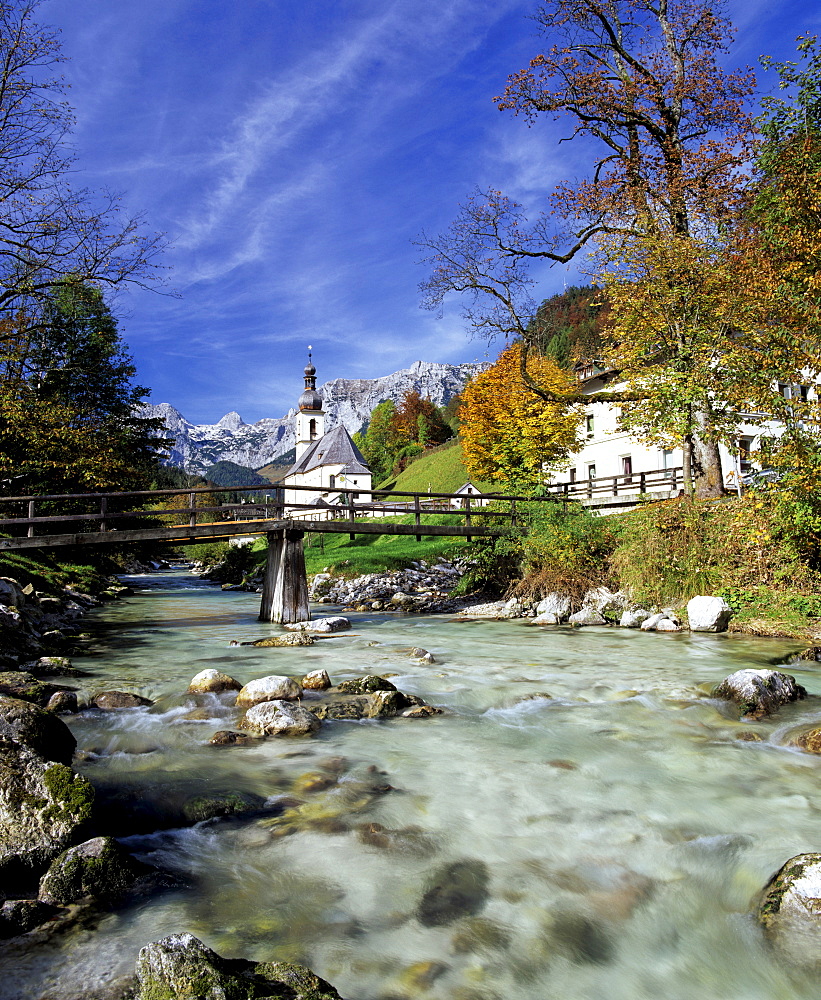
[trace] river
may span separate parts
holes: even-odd
[[[539,629],[522,622],[455,622],[447,618],[352,613],[353,632],[302,648],[259,648],[229,645],[280,631],[256,620],[258,595],[228,592],[180,573],[126,578],[136,593],[90,613],[83,624],[95,640],[74,665],[90,672],[83,688],[132,690],[156,701],[152,708],[65,717],[85,755],[77,768],[99,787],[138,790],[155,801],[195,794],[231,792],[291,803],[291,824],[276,817],[219,820],[158,832],[136,831],[126,842],[140,857],[177,873],[185,884],[57,936],[35,948],[4,944],[0,996],[6,1000],[67,999],[131,972],[140,946],[172,932],[191,931],[224,956],[302,961],[353,1000],[418,997],[434,1000],[694,1000],[802,1000],[817,996],[817,982],[786,969],[772,957],[751,914],[751,902],[772,873],[796,853],[821,850],[818,788],[821,758],[786,748],[785,733],[821,717],[821,675],[813,662],[787,667],[814,696],[761,723],[738,723],[703,692],[735,669],[781,662],[798,644],[726,635],[651,634],[613,628]],[[272,672],[299,676],[324,666],[335,682],[367,673],[392,674],[396,686],[448,711],[434,718],[326,723],[312,740],[262,740],[249,746],[213,747],[207,741],[216,729],[237,728],[231,696],[185,696],[189,678],[206,667],[217,667],[243,682]],[[423,896],[459,871],[477,896],[456,919],[426,919]],[[408,657],[416,645],[431,651],[438,662],[421,665]],[[764,738],[758,743],[737,738],[752,729]]]

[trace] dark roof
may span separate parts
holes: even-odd
[[[300,459],[289,471],[287,475],[304,474],[317,467],[328,465],[341,465],[345,467],[342,471],[347,474],[368,474],[370,471],[364,458],[352,440],[344,426],[340,424],[335,427],[309,446]]]

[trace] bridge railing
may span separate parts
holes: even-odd
[[[199,487],[188,490],[173,489],[38,495],[0,497],[0,533],[32,537],[40,534],[108,532],[136,525],[176,526],[193,528],[204,523],[227,522],[261,522],[287,519],[311,521],[329,519],[348,521],[411,514],[420,526],[424,514],[443,513],[458,515],[470,526],[472,517],[480,512],[515,523],[517,502],[529,498],[504,495],[427,493],[423,494],[403,491],[367,491],[338,487],[328,490],[307,486],[288,486],[289,499],[286,505],[284,488],[272,486],[268,492],[255,485],[222,488]],[[207,502],[220,494],[247,495],[237,502]],[[503,501],[506,509],[485,510],[492,501]],[[305,502],[295,502],[294,495],[305,494]]]
[[[411,514],[419,527],[425,514],[457,514],[468,527],[476,516],[517,523],[517,503],[583,501],[588,498],[677,491],[683,481],[680,467],[656,472],[619,475],[547,485],[547,495],[541,498],[500,494],[459,494],[427,492],[364,490],[339,486],[325,490],[316,486],[273,486],[267,491],[258,484],[220,488],[200,487],[187,490],[171,489],[0,497],[0,533],[16,536],[26,535],[110,532],[140,525],[187,527],[224,522],[252,522],[265,531],[264,522],[286,520],[308,521],[373,519]],[[218,502],[225,493],[235,498],[230,502]],[[305,502],[295,500],[302,493]]]
[[[647,472],[631,473],[549,484],[544,488],[553,496],[580,501],[601,497],[614,497],[639,494],[648,494],[670,492],[678,492],[683,486],[683,467],[678,466],[672,468]]]

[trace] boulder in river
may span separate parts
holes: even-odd
[[[0,908],[0,938],[10,938],[30,931],[44,923],[58,912],[57,908],[39,900],[26,898],[5,901]]]
[[[113,711],[117,710],[151,706],[153,702],[148,699],[130,692],[124,692],[114,690],[98,693],[93,700],[93,704],[99,709],[105,711]]]
[[[340,1000],[338,992],[328,983],[303,966],[281,962],[257,963],[240,959],[224,960],[190,933],[172,935],[147,945],[140,951],[137,966],[138,991],[135,1000],[249,1000],[268,998],[280,1000]]]
[[[337,685],[337,689],[340,693],[349,694],[368,694],[378,691],[396,691],[395,687],[391,682],[380,676],[376,675],[365,675],[365,676],[341,682]]]
[[[83,676],[83,672],[73,667],[70,659],[63,656],[43,656],[36,660],[25,663],[22,669],[37,677],[55,676],[70,677],[78,677]]]
[[[410,653],[410,657],[424,663],[432,664],[437,662],[434,656],[430,652],[423,648],[419,647],[413,647]]]
[[[726,632],[733,611],[723,598],[708,596],[695,596],[687,603],[687,613],[690,631],[713,632]]]
[[[5,671],[0,673],[0,695],[16,698],[43,706],[45,706],[53,693],[59,689],[57,686],[42,682],[26,671]]]
[[[34,875],[39,875],[55,856],[79,838],[82,828],[89,821],[95,792],[86,779],[73,773],[66,765],[47,761],[28,747],[6,736],[0,736],[0,884],[6,894],[17,884]]]
[[[80,710],[76,693],[72,691],[56,691],[50,698],[46,706],[47,711],[54,714],[75,714]]]
[[[806,853],[791,858],[771,878],[765,887],[758,908],[758,918],[769,940],[785,958],[803,968],[821,969],[821,853]]]
[[[302,687],[309,690],[325,690],[333,685],[326,670],[322,669],[318,669],[308,673],[302,680]]]
[[[238,691],[242,689],[242,684],[229,675],[212,668],[208,668],[197,673],[190,681],[187,693],[219,693],[233,690]]]
[[[252,793],[239,791],[232,791],[197,795],[185,800],[182,810],[187,823],[198,823],[207,820],[231,816],[247,815],[264,811],[265,807],[265,799]]]
[[[774,714],[780,706],[805,698],[807,693],[803,687],[797,684],[793,676],[775,670],[750,668],[737,671],[726,678],[712,691],[712,697],[731,701],[739,706],[741,717],[755,719]]]
[[[290,701],[276,700],[262,702],[249,708],[244,719],[240,723],[240,727],[260,735],[283,735],[294,736],[311,735],[321,727],[321,721],[314,713]]]
[[[223,746],[244,745],[250,743],[252,738],[246,733],[240,733],[229,730],[221,730],[213,734],[208,742],[212,745],[217,746]]]
[[[276,647],[299,646],[307,646],[312,645],[316,641],[312,635],[302,631],[300,631],[278,636],[272,636],[254,641],[251,645],[258,647]]]
[[[134,859],[112,837],[97,837],[63,851],[52,863],[40,882],[39,897],[41,901],[58,906],[64,906],[89,896],[99,900],[113,899],[125,894],[148,869]]]
[[[302,694],[302,686],[291,678],[284,675],[270,675],[250,681],[238,693],[236,703],[238,707],[250,707],[265,702],[277,700],[295,700],[300,698]]]
[[[0,735],[8,737],[27,746],[47,761],[70,765],[77,742],[68,727],[51,713],[32,703],[0,695]]]
[[[415,914],[421,924],[428,927],[448,925],[461,917],[475,915],[483,909],[489,897],[488,887],[489,877],[487,865],[479,859],[463,859],[439,867],[433,874],[432,882],[424,893]]]
[[[318,619],[285,624],[285,628],[291,631],[299,632],[300,631],[319,634],[326,634],[349,630],[351,627],[350,619],[340,616],[335,616]]]
[[[789,740],[789,745],[797,747],[809,753],[817,754],[821,754],[821,729],[817,728],[813,728],[798,735]]]

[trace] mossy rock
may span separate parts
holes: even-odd
[[[419,703],[420,699],[414,699],[395,689],[389,690],[380,690],[373,693],[369,700],[368,717],[375,718],[393,717],[412,705]]]
[[[0,908],[0,938],[10,938],[30,931],[52,918],[58,911],[56,907],[42,901],[33,899],[6,900]]]
[[[86,897],[102,900],[114,899],[126,893],[141,876],[149,871],[148,867],[133,859],[112,837],[98,837],[64,851],[54,860],[40,882],[39,897],[41,901],[58,906],[64,906]]]
[[[43,707],[47,704],[52,694],[61,689],[57,686],[42,682],[26,671],[5,671],[0,673],[0,695],[33,703]]]
[[[6,894],[17,891],[16,886],[28,887],[31,878],[37,878],[57,855],[79,839],[91,816],[95,791],[86,779],[76,774],[66,765],[48,762],[28,747],[7,737],[0,736],[0,884]]]
[[[241,792],[228,792],[196,796],[186,801],[183,806],[183,815],[188,822],[195,823],[215,818],[262,812],[265,807],[265,800],[259,796]]]
[[[758,908],[758,917],[767,938],[780,954],[792,964],[817,973],[821,968],[821,853],[805,853],[789,859],[771,878],[763,890]]]
[[[378,691],[395,691],[396,689],[394,685],[383,677],[375,675],[366,675],[362,677],[340,682],[336,688],[340,693],[347,694],[360,695],[369,694]]]
[[[711,697],[730,701],[737,705],[742,718],[755,720],[774,714],[782,705],[806,698],[807,690],[797,683],[792,675],[773,670],[748,668],[737,671],[727,677],[712,690]]]
[[[370,704],[370,700],[365,696],[350,696],[352,697],[334,699],[312,707],[312,711],[319,719],[356,720],[367,717]]]
[[[137,964],[138,991],[135,1000],[341,1000],[335,988],[303,966],[282,962],[256,963],[240,959],[228,960],[219,956],[190,933],[173,935],[148,945],[141,950]]]
[[[15,740],[28,746],[46,760],[69,765],[77,743],[68,727],[51,713],[30,702],[5,696],[0,696],[0,734]]]
[[[316,641],[314,637],[305,632],[293,632],[282,635],[268,637],[255,641],[250,644],[256,647],[284,647],[307,646],[313,645]]]

